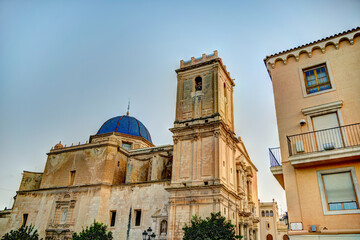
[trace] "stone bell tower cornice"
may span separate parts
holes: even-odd
[[[231,78],[230,74],[231,73],[227,71],[226,67],[227,66],[223,64],[222,59],[218,57],[218,51],[216,50],[211,54],[202,54],[202,57],[197,58],[193,57],[191,57],[191,59],[186,61],[182,60],[180,62],[180,68],[174,71],[178,74],[194,69],[204,66],[213,64],[214,63],[219,63],[219,65],[227,76],[233,86],[235,86],[234,79]]]

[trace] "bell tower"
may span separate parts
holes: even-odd
[[[207,120],[207,122],[221,119],[232,132],[234,130],[233,119],[233,98],[232,100],[234,83],[230,77],[230,73],[226,71],[226,66],[222,64],[222,59],[218,57],[218,52],[214,50],[214,53],[210,55],[203,54],[201,58],[196,58],[192,57],[189,61],[180,60],[180,68],[176,70],[177,76],[177,92],[176,115],[174,128],[178,128],[183,126],[182,122],[187,126],[201,123]]]
[[[176,70],[177,76],[177,92],[176,111],[174,127],[170,130],[173,134],[174,145],[171,187],[167,189],[170,193],[169,220],[169,234],[168,239],[181,239],[183,223],[189,223],[193,215],[204,216],[209,216],[211,212],[222,211],[221,202],[225,193],[236,193],[236,167],[235,162],[236,146],[239,141],[235,136],[234,129],[233,104],[233,92],[234,82],[222,61],[218,56],[218,52],[214,50],[213,54],[208,55],[204,54],[199,58],[192,57],[189,61],[180,60],[180,68]]]

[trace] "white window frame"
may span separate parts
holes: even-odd
[[[341,109],[343,105],[343,101],[339,99],[339,101],[332,102],[314,106],[302,109],[301,110],[303,114],[307,117],[308,129],[310,131],[314,131],[314,128],[312,122],[312,117],[314,117],[327,114],[336,113],[337,113],[338,118],[339,122],[339,126],[344,126],[344,123],[343,118],[341,113]]]
[[[308,131],[310,132],[315,131],[312,120],[312,117],[315,117],[328,114],[335,113],[336,113],[338,118],[339,126],[340,127],[345,125],[343,119],[341,111],[342,105],[343,107],[343,103],[342,99],[337,101],[314,106],[301,109],[302,113],[306,116],[306,120],[308,124]],[[348,146],[347,138],[343,137],[343,142],[344,146]],[[343,128],[340,128],[341,131],[343,135],[344,136],[346,136],[346,133]],[[315,144],[315,142],[312,142],[312,145],[313,149],[316,149]]]
[[[324,215],[331,215],[352,214],[358,214],[360,213],[360,209],[342,210],[328,210],[328,202],[327,202],[325,190],[323,181],[322,176],[324,174],[332,174],[344,172],[351,172],[352,179],[354,186],[354,192],[356,196],[358,201],[359,201],[360,197],[360,193],[359,184],[354,167],[344,167],[346,168],[341,168],[322,170],[317,171],[318,182],[320,193],[323,210]]]
[[[324,61],[317,62],[310,65],[305,66],[301,67],[298,68],[301,84],[303,95],[305,97],[309,97],[314,96],[325,93],[333,91],[337,90],[336,89],[334,82],[331,68],[328,60],[324,60]],[[308,94],[306,90],[306,85],[305,87],[306,82],[304,78],[304,70],[315,66],[322,65],[324,63],[327,69],[328,77],[332,88],[314,93],[312,93]]]

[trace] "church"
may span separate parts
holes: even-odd
[[[113,234],[114,239],[127,240],[142,239],[142,232],[150,227],[158,239],[182,240],[184,224],[189,223],[193,215],[207,217],[212,212],[219,212],[235,225],[236,233],[243,236],[245,240],[259,240],[259,208],[257,186],[257,169],[252,162],[242,141],[234,132],[234,115],[233,94],[234,82],[218,54],[216,50],[214,53],[186,61],[181,60],[179,69],[175,70],[177,74],[177,94],[174,126],[170,130],[173,135],[173,143],[168,145],[154,146],[150,133],[140,120],[128,114],[112,118],[102,124],[95,135],[91,135],[87,143],[68,146],[58,143],[49,152],[44,171],[40,173],[25,171],[12,208],[0,212],[0,237],[8,231],[27,225],[34,225],[41,237],[47,240],[64,240],[71,239],[72,234],[96,221],[105,223]]]

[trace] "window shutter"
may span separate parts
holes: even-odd
[[[352,182],[350,172],[342,172],[344,173],[340,173],[323,175],[323,178],[326,192],[328,203],[350,202],[355,201],[356,201],[356,197],[355,196]]]
[[[314,130],[321,130],[330,128],[339,127],[339,125],[337,115],[336,113],[330,113],[332,114],[328,114],[317,116],[312,118],[314,126]]]

